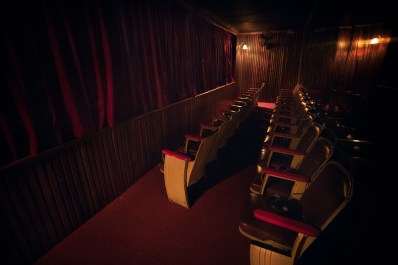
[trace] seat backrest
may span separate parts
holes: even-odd
[[[321,167],[330,159],[334,152],[335,146],[332,142],[325,138],[319,136],[315,142],[310,148],[305,156],[296,169],[301,175],[308,176],[314,176]]]
[[[313,123],[314,118],[312,114],[308,113],[307,113],[300,122],[297,130],[296,135],[300,137],[300,136],[304,135],[304,134],[307,130]]]
[[[323,166],[315,177],[311,184],[301,198],[300,201],[304,218],[306,222],[316,226],[323,231],[330,223],[341,211],[351,199],[353,191],[353,181],[351,176],[348,172],[342,165],[335,161],[329,161]],[[301,253],[303,253],[316,238],[309,237],[305,239]]]
[[[313,123],[309,127],[302,137],[300,139],[295,148],[291,148],[304,154],[306,154],[320,134],[322,128],[319,124]],[[292,155],[278,154],[278,152],[271,152],[266,149],[264,149],[268,151],[262,154],[260,158],[261,161],[267,161],[262,165],[268,167],[272,167],[287,166],[292,165],[292,159],[293,159]],[[296,164],[293,166],[296,167]]]
[[[301,106],[297,112],[297,125],[299,125],[300,127],[301,124],[307,116],[308,112],[309,114],[309,109],[307,108],[305,103],[302,103],[300,104]]]
[[[217,150],[218,150],[225,146],[227,142],[229,133],[230,133],[230,130],[232,130],[233,122],[233,116],[227,116],[229,117],[225,117],[225,119],[223,123],[220,127],[218,132],[218,136],[214,143],[216,151]]]
[[[202,178],[205,172],[205,167],[208,161],[208,156],[211,152],[214,141],[216,140],[218,135],[218,131],[216,131],[216,132],[202,140],[199,145],[196,155],[194,159],[189,165],[187,176],[187,186],[189,186],[195,183]]]
[[[312,124],[311,124],[307,130],[303,135],[297,145],[296,150],[306,153],[318,137],[323,129],[321,125],[314,123]]]

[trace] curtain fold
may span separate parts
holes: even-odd
[[[106,127],[110,127],[139,115],[168,105],[229,83],[235,79],[232,61],[232,34],[200,18],[175,2],[166,0],[130,1],[121,0],[109,1],[102,0],[64,1],[41,0],[8,2],[1,20],[1,39],[6,45],[2,51],[5,73],[1,95],[0,122],[1,165],[32,155]]]

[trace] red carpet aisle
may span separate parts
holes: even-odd
[[[198,198],[191,209],[186,209],[168,201],[165,193],[163,177],[157,166],[153,169],[118,198],[35,263],[36,265],[55,264],[133,264],[137,265],[150,264],[175,265],[213,265],[231,264],[244,265],[249,264],[249,241],[238,232],[238,225],[248,194],[249,187],[256,169],[254,164],[242,171],[230,176],[208,190]]]

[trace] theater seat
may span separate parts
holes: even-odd
[[[252,183],[250,187],[250,191],[257,194],[261,194],[264,196],[274,196],[274,195],[288,199],[291,198],[300,199],[306,188],[310,185],[320,168],[330,159],[334,152],[335,144],[323,137],[319,137],[314,144],[309,150],[297,167],[293,168],[291,167],[275,169],[269,168],[264,168],[261,174],[261,177]]]
[[[213,149],[213,144],[218,135],[218,131],[206,137],[201,137],[189,135],[186,135],[186,143],[184,152],[173,151],[163,148],[162,153],[164,156],[164,178],[167,195],[169,200],[184,207],[188,208],[191,206],[188,192],[187,193],[187,188],[198,182],[204,175],[207,162],[208,164],[209,156]],[[197,148],[190,150],[191,143],[197,144]]]
[[[260,173],[264,167],[278,168],[282,166],[289,167],[297,167],[298,164],[303,158],[306,153],[316,140],[324,128],[324,126],[319,124],[313,123],[306,131],[302,136],[295,147],[296,148],[287,148],[278,146],[268,145],[264,145],[261,151],[258,164],[259,172]]]
[[[313,124],[314,118],[313,114],[308,114],[300,123],[298,126],[296,125],[281,123],[274,123],[269,125],[266,136],[264,142],[266,144],[281,146],[287,147],[292,149],[296,148],[297,145],[301,138],[305,133],[309,127]]]
[[[312,243],[325,231],[328,226],[343,209],[351,199],[353,191],[353,183],[352,178],[345,168],[335,161],[328,161],[321,169],[301,198],[300,200],[292,200],[282,204],[280,200],[270,197],[266,197],[259,195],[250,194],[250,199],[247,211],[243,216],[239,225],[239,229],[242,234],[251,240],[250,247],[250,261],[251,265],[291,265],[296,263]]]

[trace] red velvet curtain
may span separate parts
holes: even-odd
[[[41,0],[37,1],[16,1],[3,7],[1,35],[4,46],[2,50],[5,78],[2,82],[0,101],[0,166],[21,158],[38,153],[47,149],[148,112],[228,83],[233,82],[232,43],[233,35],[205,21],[172,1],[164,0],[128,1],[119,0],[107,1],[65,1]]]

